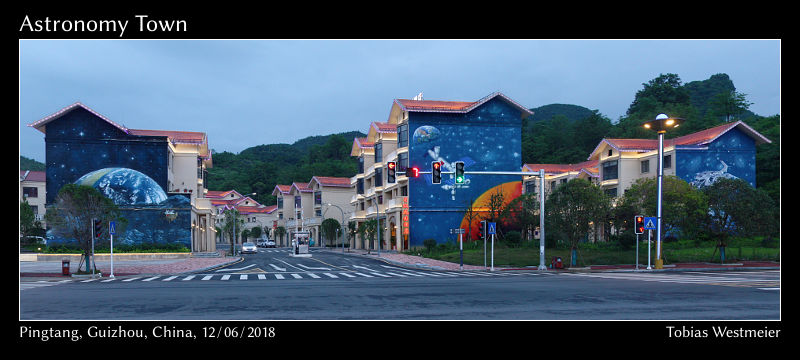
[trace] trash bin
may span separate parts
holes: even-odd
[[[62,259],[62,275],[67,276],[71,275],[70,274],[70,260],[68,259]]]
[[[553,257],[551,263],[551,268],[557,269],[561,269],[563,268],[563,264],[562,259],[561,257]]]

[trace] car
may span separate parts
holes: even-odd
[[[265,243],[265,247],[270,248],[275,248],[276,246],[275,242],[271,240],[267,240]]]
[[[266,240],[259,240],[256,242],[256,246],[259,247],[267,247]]]
[[[256,245],[251,242],[246,242],[242,244],[242,248],[241,253],[257,253],[257,249]]]

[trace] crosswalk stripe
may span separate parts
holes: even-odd
[[[374,276],[363,274],[364,273],[355,272],[353,273],[364,277],[368,277],[370,278]]]
[[[188,276],[181,280],[183,281],[187,281],[192,279],[197,275],[192,275]]]
[[[322,273],[325,275],[331,278],[338,278],[338,276],[328,273]]]
[[[221,279],[222,280],[228,280],[230,277],[230,275],[223,275]]]
[[[381,274],[376,272],[372,272],[369,274],[371,274],[382,277],[390,277],[392,276]]]
[[[290,275],[297,279],[301,279],[302,277],[300,275],[296,274],[295,275],[294,273]]]
[[[317,279],[321,277],[313,273],[308,273],[309,276],[313,278],[317,278]]]
[[[408,276],[404,275],[396,273],[390,272],[385,272],[388,274],[401,277],[406,277]]]
[[[123,280],[121,281],[125,282],[129,282],[142,278],[140,277],[133,277],[135,278],[131,278]]]
[[[166,278],[161,281],[170,281],[178,277],[176,276],[173,276]]]
[[[147,279],[141,280],[144,281],[151,281],[156,279],[160,277],[161,276],[154,276],[156,277],[152,277]]]
[[[264,280],[266,279],[266,275],[264,274],[259,274],[257,275],[259,280]]]
[[[110,282],[116,280],[116,278],[111,278],[109,279],[100,281],[103,282]]]
[[[100,279],[87,279],[89,280],[84,280],[80,282],[86,283],[96,281]]]
[[[352,278],[356,277],[355,276],[347,273],[341,272],[342,273],[338,273],[340,274],[347,277]]]
[[[248,275],[244,274],[242,274],[239,279],[242,280],[246,280],[248,279]]]
[[[284,279],[284,276],[280,274],[274,274],[275,278],[281,280],[279,279]]]
[[[207,275],[205,276],[200,280],[205,281],[210,280],[213,276],[214,275]]]

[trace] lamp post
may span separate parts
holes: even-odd
[[[655,266],[656,269],[663,269],[663,260],[661,256],[662,202],[663,161],[663,141],[664,135],[668,129],[677,128],[683,121],[683,119],[670,117],[665,114],[659,114],[655,119],[644,123],[643,127],[657,132],[659,145],[658,150],[658,186],[657,209],[657,244]]]
[[[344,212],[342,208],[336,205],[329,203],[324,204],[328,206],[333,206],[337,208],[341,211],[342,215],[342,221],[340,224],[340,229],[343,236],[344,230],[343,231],[344,221]],[[342,250],[344,254],[344,245],[342,240]]]
[[[234,210],[233,215],[234,219],[233,220],[233,234],[231,250],[234,256],[236,255],[235,250],[235,244],[237,236],[236,224],[238,221],[238,209],[234,206],[232,210]],[[243,195],[246,196],[254,196],[258,193],[250,193],[252,194]]]

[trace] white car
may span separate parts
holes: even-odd
[[[270,248],[275,248],[276,246],[275,242],[271,240],[267,240],[265,243],[265,247]]]
[[[246,242],[242,244],[242,248],[241,252],[242,254],[249,253],[253,253],[253,254],[257,253],[257,249],[256,245],[250,242]]]

